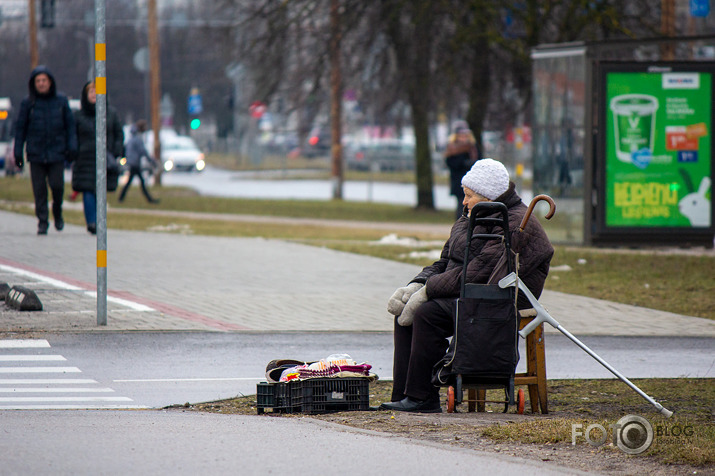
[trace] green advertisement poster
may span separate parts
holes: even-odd
[[[698,72],[611,72],[606,75],[606,149],[605,194],[606,208],[605,223],[607,227],[651,227],[706,228],[711,226],[711,201],[712,106],[712,73]]]

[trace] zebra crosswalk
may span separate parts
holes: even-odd
[[[96,380],[87,378],[67,378],[63,375],[80,374],[82,370],[77,367],[67,365],[67,359],[61,355],[53,354],[49,342],[44,339],[0,339],[0,410],[51,410],[74,409],[141,409],[147,407],[135,404],[131,398],[123,396],[115,396],[112,388],[101,386]]]

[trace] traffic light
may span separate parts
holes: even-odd
[[[55,0],[41,0],[41,28],[53,28],[55,25]]]
[[[202,98],[198,88],[194,87],[195,88],[191,88],[190,93],[188,99],[188,107],[189,121],[190,129],[195,130],[199,129],[201,125],[201,121],[200,116],[203,111]]]

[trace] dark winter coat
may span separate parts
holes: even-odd
[[[72,160],[77,153],[77,142],[73,115],[67,99],[64,95],[57,93],[54,77],[46,67],[40,65],[32,71],[29,83],[29,96],[22,100],[17,118],[14,151],[14,155],[17,160],[23,157],[23,147],[25,146],[28,161],[44,163]],[[35,77],[42,73],[47,74],[50,79],[51,85],[49,92],[42,95],[37,92],[34,85]]]
[[[81,109],[74,114],[79,148],[77,158],[72,167],[72,186],[73,190],[81,192],[85,191],[94,192],[96,187],[96,121],[95,104],[90,103],[87,97],[87,83],[82,90]],[[107,106],[107,134],[106,138],[107,152],[117,158],[123,156],[123,144],[124,138],[122,126],[117,113],[114,108]],[[107,161],[112,159],[107,155]]]
[[[478,152],[475,145],[467,143],[449,143],[445,152],[445,162],[450,172],[450,194],[459,197],[463,197],[463,192],[461,186],[461,181],[463,177],[471,168],[478,158]]]
[[[519,252],[519,277],[527,286],[537,299],[541,295],[549,269],[554,250],[545,232],[535,216],[531,216],[523,232],[519,232],[519,226],[527,208],[513,188],[515,184],[511,183],[509,190],[493,201],[503,203],[507,206],[512,249]],[[459,297],[469,218],[465,215],[456,221],[442,251],[440,259],[422,270],[412,281],[426,284],[427,296],[431,299]],[[470,247],[470,261],[467,268],[467,283],[486,284],[503,252],[503,245],[498,240],[472,240]],[[484,226],[475,226],[474,233],[502,233],[498,226],[490,229]],[[532,307],[522,294],[519,303],[519,308]]]

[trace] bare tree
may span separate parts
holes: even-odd
[[[434,209],[432,161],[429,139],[430,112],[433,106],[431,98],[431,83],[433,72],[434,45],[431,34],[437,25],[438,8],[429,0],[413,1],[391,0],[380,1],[382,20],[386,35],[395,51],[397,66],[397,74],[405,88],[410,108],[415,137],[417,202],[417,208]]]

